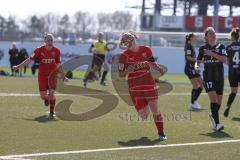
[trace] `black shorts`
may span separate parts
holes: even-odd
[[[233,73],[229,73],[228,76],[230,87],[238,87],[238,86],[240,82],[240,73],[235,72]]]
[[[96,66],[100,69],[101,68],[103,63],[105,60],[105,55],[99,54],[94,54],[92,64],[92,69],[95,65]]]
[[[10,65],[11,67],[19,64],[18,61],[18,59],[16,58],[10,58]]]
[[[207,93],[211,91],[217,91],[215,92],[219,95],[223,95],[224,85],[224,80],[216,81],[208,80],[204,80],[204,86]]]
[[[96,56],[102,60],[104,63],[105,57],[105,55],[103,54],[94,54],[94,56]]]
[[[193,67],[186,65],[184,71],[188,78],[191,79],[200,77],[200,74],[197,73]]]

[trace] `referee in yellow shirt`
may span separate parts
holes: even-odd
[[[84,87],[88,86],[87,85],[88,80],[98,77],[96,75],[96,73],[98,70],[100,74],[101,73],[101,69],[103,64],[107,67],[106,68],[109,66],[105,63],[105,56],[108,51],[109,51],[107,47],[107,43],[104,39],[104,35],[101,31],[99,34],[98,32],[98,40],[96,41],[90,46],[89,51],[89,52],[93,53],[93,57],[91,69],[86,75],[83,82],[84,82]],[[101,79],[100,84],[105,86],[106,85],[105,80],[106,77],[108,72],[107,69],[105,69],[102,75]]]

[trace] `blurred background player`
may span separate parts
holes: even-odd
[[[13,42],[11,48],[10,48],[8,53],[9,55],[9,59],[11,70],[11,74],[12,76],[16,76],[16,73],[18,73],[18,70],[13,70],[13,66],[17,65],[18,63],[18,54],[19,52],[16,46],[16,44],[17,43]]]
[[[222,98],[224,86],[224,70],[223,63],[226,63],[227,59],[226,56],[227,56],[225,47],[223,44],[219,43],[216,42],[216,37],[215,30],[211,27],[209,27],[205,30],[204,35],[206,43],[206,44],[200,47],[199,50],[199,54],[197,58],[197,62],[195,68],[198,72],[199,70],[199,65],[203,60],[204,66],[203,76],[204,86],[206,91],[209,97],[210,101],[210,105],[211,111],[210,115],[209,115],[212,122],[215,131],[220,131],[224,129],[224,127],[219,121],[219,110],[222,102]]]
[[[239,28],[237,27],[238,28],[233,28],[231,32],[230,31],[231,39],[232,43],[228,46],[227,45],[226,49],[228,56],[228,62],[229,68],[228,73],[228,77],[231,89],[231,93],[229,95],[226,108],[224,112],[224,116],[227,117],[228,117],[230,109],[231,106],[235,98],[238,91],[238,87],[240,82],[240,51],[239,32]]]
[[[150,72],[150,67],[156,67],[157,65],[154,60],[151,49],[145,46],[139,45],[136,42],[136,35],[132,32],[127,32],[122,34],[120,42],[120,45],[123,45],[127,47],[127,50],[122,53],[119,58],[119,77],[126,77],[127,75],[128,80],[129,92],[136,110],[142,119],[146,119],[151,111],[153,115],[154,121],[157,128],[160,140],[162,141],[167,139],[164,133],[163,119],[161,113],[158,108],[158,93],[155,81]],[[159,70],[163,72],[159,67]]]
[[[36,72],[39,67],[39,63],[37,59],[35,60],[34,61],[31,67],[32,76],[35,77]]]
[[[60,50],[53,45],[53,35],[51,34],[46,34],[44,37],[44,41],[45,43],[39,47],[35,49],[33,55],[20,64],[14,67],[15,70],[19,69],[26,65],[27,65],[35,60],[38,60],[39,62],[38,83],[39,87],[40,95],[46,106],[48,106],[49,103],[50,105],[50,109],[49,118],[54,118],[54,111],[56,99],[54,93],[57,83],[57,73],[54,78],[53,76],[54,81],[53,84],[49,84],[50,80],[49,78],[51,73],[52,73],[59,69],[60,63],[60,59],[61,53],[60,55]],[[63,73],[61,69],[60,71]],[[52,78],[51,81],[52,83]]]
[[[197,100],[202,91],[203,87],[203,82],[201,77],[200,74],[195,71],[194,65],[196,61],[196,55],[194,47],[194,45],[196,42],[196,37],[193,33],[189,33],[191,34],[186,35],[185,45],[184,49],[185,53],[185,66],[184,71],[187,76],[191,82],[193,87],[191,94],[191,100],[190,109],[196,110],[194,109],[199,109],[202,107],[198,104]]]
[[[91,71],[88,72],[84,79],[84,85],[86,88],[88,80],[95,78],[95,80],[97,76],[99,76],[100,79],[101,77],[100,84],[106,86],[105,79],[107,75],[109,66],[108,65],[105,61],[105,56],[108,51],[109,51],[107,47],[107,43],[104,39],[104,35],[101,31],[99,34],[98,32],[98,40],[91,45],[89,49],[89,52],[93,53],[93,58],[92,62]],[[104,71],[101,75],[102,64],[104,68]],[[97,75],[96,76],[96,72],[99,72],[99,74]]]
[[[25,48],[21,48],[18,55],[18,64],[19,64],[26,60],[29,56],[26,49]],[[22,71],[25,75],[26,74],[26,70],[27,66],[24,66],[24,70],[23,71],[21,67],[19,70],[19,73],[21,77],[22,75]]]

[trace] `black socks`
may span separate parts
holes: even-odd
[[[229,107],[229,109],[232,104],[236,96],[236,93],[230,93],[229,98],[228,96],[227,107]]]
[[[220,108],[219,104],[215,103],[211,103],[211,113],[213,118],[215,122],[215,124],[218,124],[219,122],[219,113],[218,112]]]
[[[195,104],[194,103],[198,98],[200,95],[202,91],[202,88],[200,87],[197,89],[192,89],[191,100],[191,104]]]
[[[106,77],[108,72],[106,71],[104,71],[102,75],[101,82],[102,83],[104,83]]]

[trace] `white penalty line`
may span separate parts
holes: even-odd
[[[0,93],[0,97],[36,97],[40,96],[40,94],[34,93]],[[94,96],[99,95],[104,96],[108,96],[115,95],[113,96],[126,95],[130,95],[129,93],[123,94],[114,93],[108,94],[103,93],[95,94],[86,94],[82,93],[84,94],[54,94],[57,96]],[[188,92],[174,92],[176,93],[170,93],[164,94],[161,96],[189,96],[192,94]],[[202,93],[200,94],[205,96],[208,94],[206,93]],[[226,93],[222,95],[227,96],[230,94]],[[237,96],[239,96],[238,93]]]
[[[40,96],[40,94],[34,93],[0,93],[0,97],[35,97]],[[130,95],[129,93],[123,94],[114,93],[108,94],[103,93],[95,94],[86,94],[82,93],[84,94],[54,94],[57,96],[89,96],[93,95],[92,96],[96,95],[107,96],[116,95],[114,96],[125,95]],[[191,93],[185,92],[179,92],[174,93],[169,93],[162,95],[165,96],[177,96],[181,95],[186,96],[191,95]],[[207,95],[206,93],[202,93],[201,95]],[[226,95],[228,95],[227,93]]]
[[[26,154],[16,155],[0,156],[0,160],[2,159],[9,160],[16,160],[18,159],[27,160],[24,158],[35,157],[45,156],[60,155],[74,154],[87,153],[102,152],[117,151],[132,150],[143,149],[162,148],[177,147],[186,146],[190,146],[207,145],[218,144],[231,143],[235,143],[240,142],[240,139],[235,139],[237,140],[229,140],[217,141],[199,142],[190,143],[174,144],[159,145],[143,146],[126,147],[112,148],[94,149],[85,150],[71,151],[56,152],[40,153]]]

